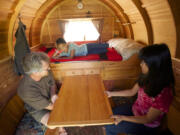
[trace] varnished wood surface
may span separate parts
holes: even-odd
[[[26,32],[28,41],[30,42],[30,45],[35,46],[40,44],[40,37],[45,36],[44,40],[48,39],[49,35],[46,36],[43,34],[48,32],[43,28],[43,23],[47,21],[47,16],[58,4],[63,6],[52,17],[56,18],[59,16],[65,16],[61,14],[66,12],[69,18],[75,18],[78,16],[82,16],[86,17],[87,10],[91,12],[91,16],[95,15],[99,16],[103,16],[103,18],[106,18],[106,13],[104,8],[100,8],[98,4],[104,5],[105,8],[110,9],[108,13],[114,15],[113,19],[111,18],[104,22],[105,27],[109,27],[103,30],[104,40],[105,41],[110,37],[119,32],[119,36],[120,35],[124,37],[133,38],[138,41],[146,43],[154,37],[154,43],[167,43],[171,51],[173,57],[175,56],[179,58],[180,45],[179,44],[180,39],[179,14],[179,1],[177,0],[171,1],[173,0],[141,0],[139,4],[126,0],[99,0],[101,1],[94,0],[90,6],[91,1],[85,0],[83,1],[84,9],[80,10],[76,8],[77,1],[52,0],[19,0],[21,1],[13,0],[1,0],[0,3],[0,33],[1,37],[0,44],[0,59],[3,59],[7,57],[12,54],[13,49],[13,45],[15,41],[14,35],[17,28],[18,21],[17,17],[20,12],[21,18],[25,24],[27,28]],[[59,29],[58,24],[56,28],[50,29],[51,34],[50,37],[51,39],[55,38],[60,35],[55,34],[54,36],[53,33]],[[150,24],[152,27],[152,36],[150,36],[150,28],[149,30]],[[55,26],[53,22],[48,24]],[[70,7],[73,3],[74,1],[74,6]],[[73,13],[76,13],[74,17]],[[135,22],[132,25],[131,22]]]
[[[68,76],[64,78],[62,86],[59,93],[59,97],[55,103],[54,108],[50,115],[49,122],[48,120],[48,125],[52,127],[61,127],[78,126],[99,125],[101,125],[113,123],[113,119],[109,119],[112,114],[112,112],[111,107],[107,97],[104,92],[104,87],[100,76],[98,75],[82,75],[78,76]]]
[[[135,54],[132,56],[127,60],[115,62],[111,61],[89,61],[71,62],[55,63],[51,63],[50,66],[53,73],[55,79],[61,81],[62,81],[65,76],[82,75],[100,74],[103,80],[113,80],[128,79],[132,80],[133,78],[135,81],[140,72],[140,61],[138,58],[137,54]]]
[[[172,103],[169,109],[169,111],[167,115],[167,123],[168,127],[170,130],[174,135],[179,135],[180,133],[180,127],[179,129],[180,122],[180,60],[175,58],[172,58],[173,68],[175,80],[175,95]]]
[[[10,56],[10,58],[3,60],[0,61],[0,84],[0,135],[13,135],[15,131],[17,126],[21,119],[25,111],[23,101],[18,97],[16,93],[20,78],[14,73],[13,66],[12,58]]]
[[[54,43],[57,39],[59,37],[63,37],[63,33],[61,29],[59,27],[60,20],[65,19],[66,19],[69,21],[68,19],[79,18],[85,18],[88,20],[86,16],[88,15],[86,11],[90,11],[90,17],[95,19],[101,18],[101,21],[103,21],[103,26],[101,35],[101,39],[102,41],[106,41],[109,39],[113,38],[114,34],[116,34],[116,36],[125,37],[125,32],[123,28],[123,25],[119,25],[121,24],[115,20],[119,17],[114,14],[112,9],[107,6],[102,2],[96,1],[98,0],[94,0],[88,1],[90,0],[84,0],[83,3],[85,7],[84,9],[78,10],[76,4],[77,6],[77,1],[71,0],[67,0],[55,6],[54,7],[48,14],[46,20],[44,21],[42,26],[41,43],[46,44],[50,42]],[[108,33],[107,31],[108,29]]]

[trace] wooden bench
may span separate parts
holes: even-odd
[[[0,75],[1,73],[0,80],[0,135],[13,135],[19,122],[23,116],[24,112],[25,112],[24,105],[20,98],[18,97],[16,93],[18,84],[19,84],[20,77],[15,74],[13,70],[13,62],[11,58],[11,57],[0,62]]]
[[[175,135],[180,135],[180,127],[179,129],[180,121],[180,60],[175,58],[172,58],[173,65],[173,69],[175,77],[175,90],[176,94],[173,101],[172,105],[170,107],[169,111],[167,115],[167,125],[171,132]]]

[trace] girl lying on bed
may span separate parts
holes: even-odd
[[[77,45],[73,43],[71,43],[67,44],[65,40],[62,38],[58,38],[56,41],[56,50],[53,55],[52,58],[57,59],[64,57],[62,58],[65,59],[71,59],[75,56],[85,56],[91,54],[99,54],[102,59],[106,59],[107,55],[106,57],[107,48],[109,47],[109,44],[105,43],[103,44],[91,43],[79,45]]]

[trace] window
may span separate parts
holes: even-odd
[[[65,26],[65,29],[64,38],[67,42],[74,41],[89,41],[96,40],[98,39],[100,34],[99,33],[98,31],[92,22],[93,21],[70,21],[72,22],[68,22]]]

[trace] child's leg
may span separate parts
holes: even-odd
[[[109,44],[105,43],[103,44],[93,43],[89,43],[85,45],[87,45],[88,54],[97,54],[106,53],[107,51],[108,46],[109,48]]]

